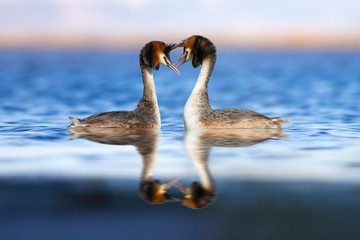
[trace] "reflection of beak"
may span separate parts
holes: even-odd
[[[180,75],[180,73],[174,65],[166,58],[165,61],[168,67],[173,71],[179,75]]]
[[[175,184],[179,178],[180,177],[177,177],[171,180],[167,183],[162,184],[161,187],[161,191],[164,192],[168,192],[173,185],[175,185]]]
[[[172,197],[167,201],[172,202],[181,202],[182,200],[182,199],[174,197]]]
[[[181,63],[177,66],[175,67],[178,68],[179,67],[186,62],[186,60],[188,52],[186,50],[183,55],[182,54],[181,58],[177,60],[174,64],[175,65],[179,63],[180,61]]]
[[[174,185],[177,188],[182,192],[185,198],[188,198],[192,196],[192,189],[191,187],[187,187],[187,186],[183,184],[178,181],[176,181]]]

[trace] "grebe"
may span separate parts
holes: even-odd
[[[196,84],[191,94],[186,103],[184,110],[184,118],[185,128],[189,129],[192,128],[282,128],[282,123],[288,122],[289,118],[280,118],[278,117],[270,118],[259,113],[245,109],[213,109],[211,108],[208,96],[208,83],[216,62],[216,49],[213,43],[208,39],[202,36],[194,35],[185,40],[177,46],[184,47],[184,52],[180,59],[175,64],[179,63],[177,68],[186,62],[191,61],[194,68],[196,68],[202,65]]]
[[[281,139],[287,139],[287,137],[283,135],[281,129],[190,129],[185,132],[184,142],[184,146],[187,153],[195,166],[201,182],[194,181],[190,187],[178,182],[175,183],[175,187],[179,188],[184,197],[182,201],[185,206],[196,209],[205,207],[214,202],[216,195],[216,189],[214,180],[208,167],[209,154],[212,147],[246,147],[260,143],[270,139],[276,140]]]
[[[153,75],[153,69],[159,70],[160,64],[167,66],[173,71],[178,74],[180,74],[171,62],[169,55],[169,52],[177,46],[173,44],[168,45],[159,41],[153,41],[146,44],[142,49],[139,56],[140,67],[141,69],[144,87],[142,99],[139,102],[136,109],[132,111],[119,111],[105,112],[90,116],[84,119],[80,119],[69,117],[72,123],[69,127],[110,127],[133,128],[160,128],[161,122],[156,93]]]
[[[176,199],[170,196],[169,191],[171,187],[176,183],[177,177],[166,183],[162,183],[158,180],[153,178],[153,171],[156,161],[159,138],[159,129],[136,129],[114,128],[70,128],[69,131],[73,136],[69,139],[83,138],[92,141],[104,144],[119,145],[134,145],[143,158],[143,167],[139,190],[139,194],[147,203],[156,204],[163,203],[167,201],[175,201]]]

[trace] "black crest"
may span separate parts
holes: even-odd
[[[156,186],[154,185],[159,184],[159,181],[157,180],[153,181],[145,181],[141,183],[140,188],[140,196],[146,201],[150,203],[152,202],[154,198],[154,194]]]
[[[170,43],[172,44],[165,44],[164,53],[166,57],[170,60],[170,55],[169,55],[171,51],[177,48],[179,46],[176,44]]]
[[[147,66],[152,68],[153,69],[158,70],[160,65],[157,58],[156,59],[155,52],[157,50],[154,45],[157,45],[157,47],[162,46],[162,50],[167,58],[170,59],[169,52],[177,47],[175,44],[165,44],[164,42],[158,41],[151,41],[144,46],[140,52],[139,57],[140,65],[143,66]]]
[[[154,57],[153,48],[153,41],[152,41],[148,43],[141,49],[139,56],[140,67],[141,66],[146,66],[150,67],[154,69],[155,64],[154,66],[153,55]]]
[[[192,62],[193,67],[195,68],[199,67],[202,63],[204,58],[209,57],[207,56],[213,55],[215,60],[216,58],[216,48],[214,44],[208,39],[202,36],[198,35],[194,35],[186,39],[181,43],[178,45],[184,47],[184,51],[186,46],[192,48],[192,53],[194,54]]]
[[[155,197],[155,193],[157,189],[160,185],[160,181],[158,180],[147,180],[149,181],[145,181],[141,182],[140,187],[139,195],[147,202],[149,203],[153,203]],[[167,193],[165,193],[164,196],[166,200],[170,200],[172,199],[170,195]]]
[[[193,199],[197,208],[202,208],[209,205],[215,198],[216,196],[213,191],[209,191],[203,188],[200,183],[196,182],[193,182],[192,187],[192,193]]]

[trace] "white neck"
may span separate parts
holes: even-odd
[[[141,69],[142,73],[143,83],[144,85],[143,96],[141,100],[140,101],[138,106],[141,106],[141,104],[146,104],[144,105],[148,107],[150,103],[150,105],[154,112],[158,126],[159,128],[161,125],[161,121],[160,112],[159,110],[157,98],[156,91],[152,69],[149,67],[144,67]]]
[[[141,153],[143,159],[143,163],[142,180],[148,180],[152,178],[153,174],[154,166],[155,166],[157,153],[159,138],[159,132],[157,132],[157,135],[153,142],[151,147],[142,149],[144,151],[142,152],[139,148],[139,152]]]
[[[193,162],[197,170],[201,183],[203,187],[204,188],[209,190],[213,188],[213,181],[208,169],[207,162],[206,162],[199,160],[194,160],[193,158]]]
[[[196,169],[202,185],[206,189],[213,189],[214,187],[213,179],[212,178],[207,165],[209,155],[210,147],[203,146],[201,141],[201,137],[202,130],[190,130],[186,132],[184,140],[184,146]]]
[[[215,64],[212,64],[212,59],[209,57],[203,60],[201,69],[195,86],[193,90],[188,99],[184,108],[184,115],[183,113],[184,118],[185,128],[189,129],[192,128],[202,128],[201,124],[199,120],[201,110],[206,109],[211,109],[211,108],[208,96],[208,91],[207,86]]]
[[[149,101],[153,101],[157,106],[157,98],[155,85],[154,81],[153,72],[151,68],[149,67],[145,67],[143,68],[142,69],[142,73],[144,88],[143,94],[143,98]]]
[[[203,60],[201,69],[195,86],[190,96],[191,97],[193,97],[199,94],[199,92],[201,92],[205,90],[207,91],[208,83],[213,70],[213,66],[211,66],[211,58],[207,58]]]
[[[154,157],[148,157],[146,160],[144,157],[144,166],[143,170],[142,179],[145,180],[151,179],[153,175],[153,171],[156,161],[155,156],[157,155],[155,154],[154,153]]]

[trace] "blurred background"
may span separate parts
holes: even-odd
[[[360,5],[359,1],[353,0],[338,1],[334,0],[315,0],[310,3],[298,0],[292,1],[281,0],[267,1],[262,0],[246,1],[224,0],[175,1],[155,0],[81,0],[77,1],[65,0],[31,0],[27,1],[19,0],[0,0],[0,46],[9,48],[28,47],[44,48],[49,47],[64,48],[138,48],[143,45],[145,39],[160,39],[164,41],[175,42],[194,34],[206,35],[221,47],[266,48],[302,47],[351,48],[360,47],[360,18],[358,11]]]
[[[208,1],[119,0],[0,0],[0,235],[2,240],[45,239],[194,239],[348,239],[359,240],[360,203],[360,0],[314,0],[310,2],[297,0]],[[193,69],[190,63],[182,65],[180,77],[162,65],[154,75],[162,121],[161,132],[148,151],[137,151],[145,147],[131,141],[123,145],[108,139],[97,140],[84,136],[73,137],[68,131],[68,116],[82,118],[101,112],[117,110],[133,110],[140,99],[143,88],[138,57],[141,47],[152,39],[176,43],[194,34],[207,36],[217,47],[217,63],[209,84],[210,102],[214,108],[246,108],[273,117],[289,117],[293,121],[286,125],[280,136],[229,140],[226,136],[206,140],[207,146],[192,144],[194,152],[184,148],[190,137],[198,137],[184,130],[182,115],[185,103],[195,84],[199,69]],[[202,183],[196,163],[200,160],[208,170],[215,187],[212,191],[216,197],[201,209],[191,209],[176,201],[157,205],[150,204],[140,195],[141,175],[147,159],[144,153],[154,153],[153,178],[165,182],[175,177],[188,187],[196,181]],[[171,52],[173,62],[181,56],[181,48]],[[171,195],[182,199],[181,191],[171,189]],[[207,156],[199,160],[195,156]]]

